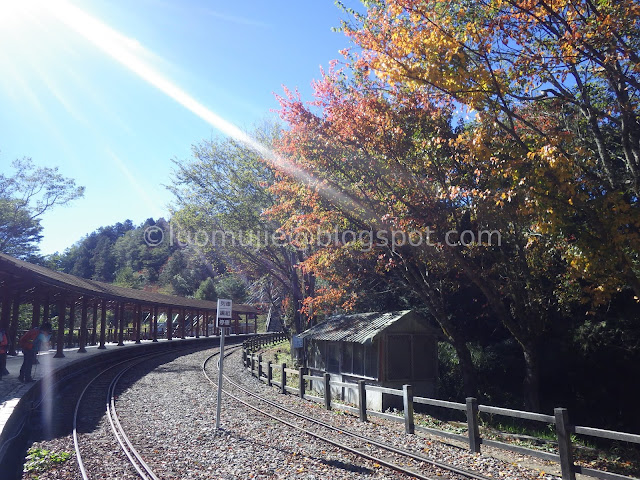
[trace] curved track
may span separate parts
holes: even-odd
[[[78,398],[73,417],[73,440],[77,461],[83,480],[89,480],[89,475],[85,467],[81,452],[80,443],[78,432],[79,414],[80,408],[90,388],[97,386],[106,389],[105,400],[106,414],[113,433],[121,448],[140,477],[145,480],[160,480],[133,446],[121,425],[115,407],[115,390],[119,381],[128,371],[144,362],[160,356],[169,354],[174,352],[163,352],[159,353],[149,354],[119,362],[104,369],[90,380],[86,385]]]
[[[224,374],[224,379],[231,385],[240,390],[245,394],[278,410],[289,414],[313,425],[334,432],[339,432],[342,437],[346,436],[361,443],[362,447],[358,448],[339,442],[329,436],[291,422],[284,419],[280,416],[272,414],[232,393],[228,390],[222,390],[225,394],[246,406],[268,417],[342,449],[418,479],[427,480],[434,480],[434,477],[428,476],[414,468],[408,468],[377,455],[364,451],[364,446],[373,446],[404,458],[416,461],[433,470],[433,475],[440,476],[445,472],[465,478],[477,480],[489,480],[489,478],[472,471],[467,470],[442,462],[437,461],[416,453],[390,445],[349,430],[335,426],[317,419],[282,406],[238,384]],[[219,352],[210,356],[203,362],[202,369],[203,374],[208,381],[217,388],[217,384],[207,373],[207,364],[220,353]],[[225,358],[234,352],[225,353]]]

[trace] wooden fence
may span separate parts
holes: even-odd
[[[247,352],[255,352],[261,349],[262,347],[272,345],[285,340],[289,340],[286,334],[282,332],[273,333],[258,334],[250,339],[243,342],[243,351],[246,355]]]
[[[334,408],[350,412],[358,416],[361,421],[366,422],[369,415],[403,423],[407,434],[413,434],[416,430],[467,443],[471,452],[479,453],[483,445],[533,456],[560,464],[563,480],[574,480],[577,473],[605,480],[636,480],[631,477],[575,465],[573,460],[571,434],[623,441],[640,445],[640,435],[574,425],[570,425],[567,408],[555,408],[552,415],[510,409],[478,404],[476,398],[467,398],[465,403],[453,402],[423,397],[413,396],[412,385],[404,385],[402,390],[366,384],[363,379],[355,383],[338,382],[330,379],[330,374],[316,375],[308,375],[305,368],[294,369],[288,368],[286,364],[274,364],[270,361],[262,362],[262,355],[253,355],[262,339],[268,345],[267,335],[244,343],[254,342],[252,351],[243,344],[243,363],[252,375],[271,386],[275,386],[283,393],[290,393],[307,400],[323,404],[327,410]],[[482,438],[479,432],[479,413],[484,413],[534,421],[549,425],[555,425],[559,453],[551,453]],[[466,436],[414,424],[414,404],[434,406],[466,413],[468,432]],[[403,397],[403,416],[399,416],[367,409],[366,404],[366,397],[368,390]],[[333,401],[331,397],[331,386],[357,391],[358,408]],[[306,381],[322,382],[324,389],[323,397],[308,393]],[[292,375],[297,377],[297,387],[287,386],[287,381]],[[274,380],[274,372],[279,372],[280,381]]]

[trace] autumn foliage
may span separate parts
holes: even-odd
[[[556,2],[487,0],[480,2],[392,0],[366,2],[366,12],[354,14],[342,29],[358,48],[343,51],[344,61],[334,63],[314,84],[314,98],[307,101],[288,89],[279,99],[286,127],[276,146],[279,152],[308,177],[308,182],[280,171],[271,190],[277,201],[268,213],[306,253],[298,268],[318,279],[314,294],[304,299],[302,311],[310,318],[339,309],[364,308],[372,295],[383,290],[425,310],[438,323],[460,358],[467,392],[474,393],[474,369],[467,345],[470,330],[460,311],[460,292],[474,299],[476,315],[498,318],[522,348],[525,366],[525,403],[531,409],[539,409],[539,347],[554,321],[578,311],[592,312],[621,295],[640,296],[638,191],[640,187],[640,130],[638,101],[640,93],[640,6],[634,1],[562,1]],[[500,232],[500,245],[483,245],[479,241],[446,243],[446,231]],[[394,231],[408,234],[404,245],[372,244],[370,240]],[[411,242],[411,232],[428,232],[429,242]],[[340,237],[339,232],[370,232],[365,235]],[[332,242],[324,241],[328,232],[336,232]]]

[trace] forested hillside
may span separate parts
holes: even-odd
[[[109,226],[101,227],[75,243],[63,253],[57,253],[43,258],[41,262],[47,267],[84,278],[91,279],[127,287],[183,296],[214,300],[220,295],[241,302],[246,300],[246,283],[238,277],[229,273],[222,262],[208,260],[196,249],[176,241],[170,241],[170,233],[168,223],[163,219],[155,221],[149,217],[143,224],[136,226],[129,220]],[[153,240],[149,239],[149,233],[157,235]]]

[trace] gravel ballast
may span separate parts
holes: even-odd
[[[120,420],[132,443],[159,477],[165,479],[353,479],[401,479],[409,477],[374,462],[354,455],[264,416],[224,395],[221,416],[223,431],[214,432],[216,399],[215,389],[202,377],[201,365],[214,349],[183,355],[159,366],[144,375],[126,375],[121,381],[116,405]],[[494,478],[513,479],[556,479],[556,477],[483,455],[474,455],[464,450],[416,435],[404,435],[398,424],[380,419],[361,424],[355,416],[325,411],[322,406],[291,395],[283,395],[254,378],[242,367],[240,350],[225,360],[225,373],[252,390],[282,405],[367,436]],[[91,462],[90,478],[131,478],[129,470],[113,466],[119,453],[117,443],[97,440],[92,447],[98,460]],[[80,479],[74,455],[68,462],[37,475],[39,479]],[[62,436],[52,440],[39,441],[34,446],[51,450],[74,452],[70,436]],[[104,418],[96,425],[96,432],[108,427]],[[215,362],[209,362],[209,374],[215,373]],[[287,420],[303,425],[288,415]],[[456,478],[447,474],[437,478]],[[341,435],[340,442],[348,443]],[[243,396],[237,389],[233,393]],[[271,406],[264,410],[273,411]],[[24,478],[34,478],[25,474]]]

